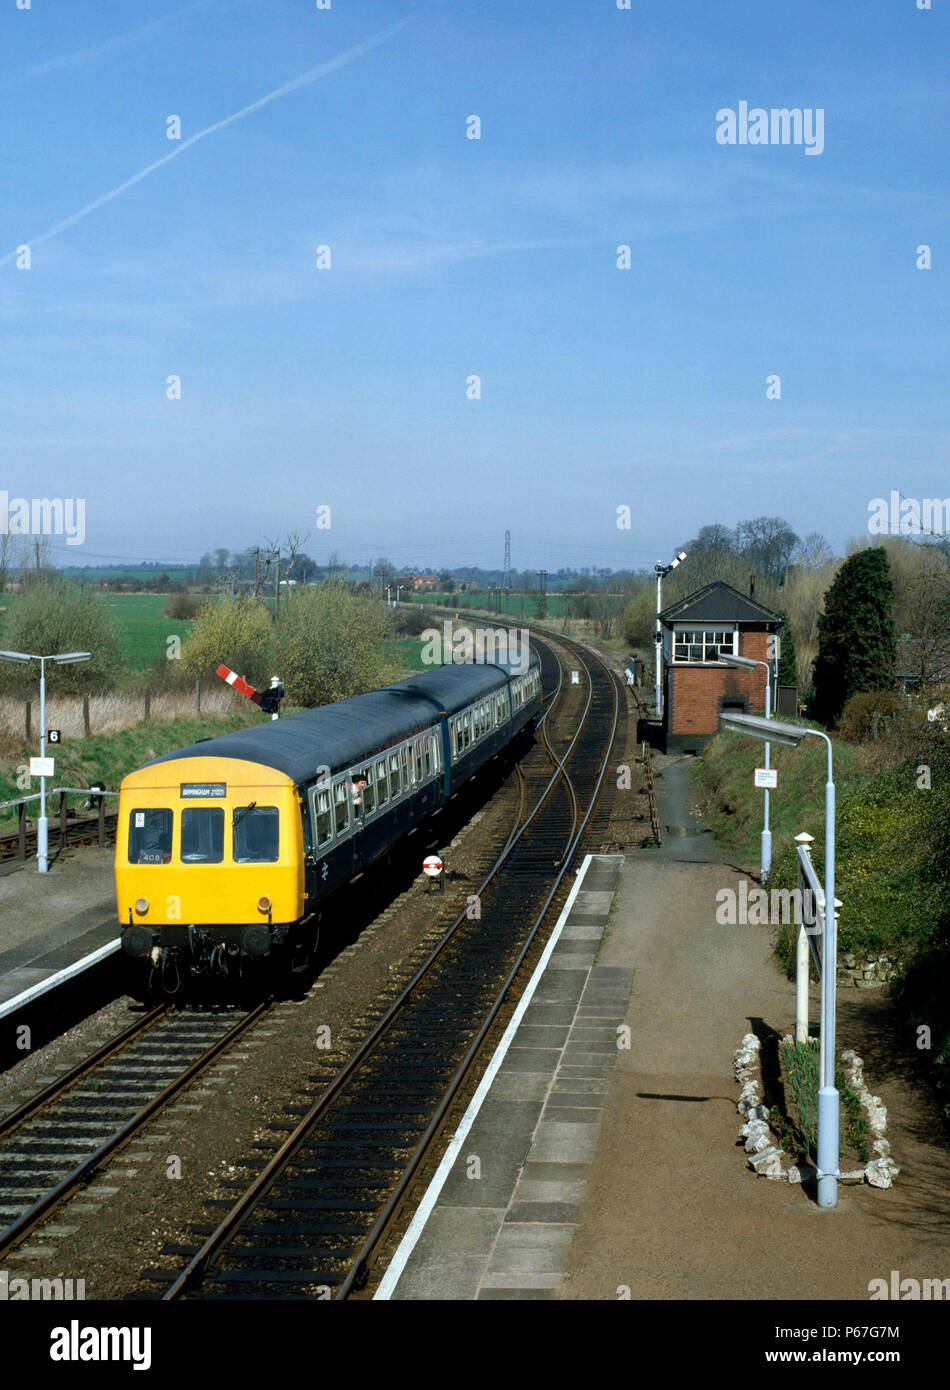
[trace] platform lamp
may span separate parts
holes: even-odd
[[[41,759],[46,757],[46,724],[45,701],[46,692],[45,665],[48,660],[61,665],[81,662],[91,659],[91,652],[72,652],[45,656],[2,650],[0,654],[0,659],[23,663],[39,660],[41,668],[40,691],[40,709]],[[38,871],[43,874],[48,873],[48,820],[46,812],[46,777],[41,773],[41,812],[37,825],[37,849]]]
[[[770,666],[769,662],[739,656],[727,655],[720,653],[719,662],[732,667],[749,669],[759,666],[765,667],[765,718],[771,719],[771,705]],[[769,820],[769,790],[767,786],[764,790],[764,815],[760,846],[760,876],[763,883],[767,879],[771,868],[771,834]],[[770,769],[770,745],[767,739],[765,744],[764,767]]]
[[[655,672],[655,705],[657,717],[662,717],[662,694],[661,661],[662,635],[660,617],[662,606],[661,590],[662,578],[669,574],[687,558],[687,553],[679,550],[671,563],[665,566],[658,562],[655,566],[655,571],[657,578],[656,607],[656,624],[655,639],[656,649]]]
[[[821,731],[759,716],[727,712],[719,715],[720,728],[784,745],[796,746],[808,735],[823,738],[827,745],[827,779],[825,787],[825,870],[821,988],[820,1085],[818,1096],[817,1147],[818,1186],[817,1203],[820,1208],[837,1206],[837,1184],[839,1165],[839,1096],[834,1084],[835,1062],[835,1010],[837,955],[835,912],[835,787],[833,779],[831,739]]]

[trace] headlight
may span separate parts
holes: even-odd
[[[270,911],[272,904],[270,899],[267,895],[260,897],[258,904],[258,910],[263,913],[266,913]]]
[[[135,912],[141,915],[146,914],[149,908],[149,903],[147,899],[143,897],[136,900],[135,905]]]

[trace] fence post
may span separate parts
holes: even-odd
[[[90,720],[89,699],[88,695],[84,695],[82,702],[82,713],[83,717],[84,733],[86,737],[90,737]]]
[[[100,795],[98,809],[98,843],[99,847],[104,847],[105,843],[105,798]]]
[[[150,719],[150,690],[146,689],[144,696],[144,718],[146,722]]]
[[[195,693],[196,713],[200,715],[200,698],[201,686],[200,677],[196,681]]]
[[[59,824],[60,824],[60,848],[65,849],[67,838],[67,793],[61,790],[60,795]]]
[[[25,734],[28,742],[31,738],[32,734],[31,727],[31,701],[28,699],[25,703]]]
[[[20,860],[26,860],[26,803],[21,801],[18,806],[18,835],[17,858]]]

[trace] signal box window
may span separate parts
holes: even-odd
[[[131,864],[166,864],[170,862],[171,856],[172,822],[173,814],[169,808],[134,809],[130,816],[129,846],[128,855]]]
[[[224,823],[224,808],[200,807],[189,807],[182,811],[181,846],[181,859],[183,863],[220,863],[223,859]]]
[[[256,807],[252,808],[237,808],[234,814],[233,837],[233,858],[235,863],[276,862],[279,856],[279,816],[277,807]]]

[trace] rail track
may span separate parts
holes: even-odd
[[[587,693],[582,717],[564,753],[557,754],[549,737],[549,717],[566,690],[561,663],[547,637],[540,639],[545,690],[556,689],[538,721],[555,770],[525,769],[518,825],[475,893],[387,1012],[339,1071],[312,1077],[318,1097],[287,1109],[289,1118],[274,1128],[287,1136],[258,1145],[272,1155],[252,1181],[234,1180],[241,1193],[216,1223],[193,1231],[200,1244],[166,1245],[161,1254],[178,1266],[146,1270],[139,1294],[165,1298],[345,1298],[365,1287],[373,1255],[408,1193],[413,1177],[457,1096],[532,947],[592,816],[622,710],[615,677],[596,657],[564,639],[555,639],[587,673]],[[522,816],[525,791],[534,799],[533,810]]]
[[[234,1011],[211,1013],[181,1012],[164,1005],[155,1008],[20,1107],[0,1118],[0,1220],[10,1222],[0,1232],[0,1256],[15,1246],[58,1205],[85,1184],[154,1117],[269,1010],[269,1000],[235,1018]]]

